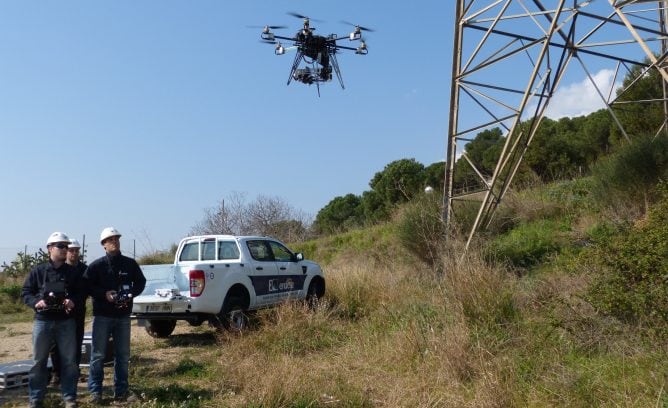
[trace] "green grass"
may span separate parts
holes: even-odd
[[[654,327],[643,327],[635,319],[621,319],[591,301],[592,291],[615,265],[636,265],[638,259],[648,271],[664,258],[651,251],[639,253],[640,241],[665,235],[664,219],[629,220],[622,226],[595,215],[585,182],[559,183],[533,192],[532,208],[507,206],[505,215],[510,221],[501,233],[474,247],[462,259],[460,242],[453,238],[440,248],[442,267],[437,269],[421,262],[402,248],[393,223],[292,246],[325,265],[327,295],[313,310],[297,302],[257,312],[250,330],[242,334],[218,333],[206,327],[190,327],[166,339],[142,338],[132,344],[131,386],[143,399],[135,406],[150,407],[489,407],[534,407],[557,406],[580,407],[668,407],[668,339],[657,328],[668,323],[653,319]],[[642,257],[632,257],[621,250],[606,258],[601,255],[600,243],[616,243]],[[24,319],[31,319],[25,307]]]

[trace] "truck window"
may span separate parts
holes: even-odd
[[[269,249],[264,241],[260,240],[254,240],[252,241],[247,241],[247,246],[251,255],[255,260],[262,261],[273,261],[273,257]]]
[[[202,255],[201,260],[205,261],[206,260],[215,260],[216,249],[216,245],[215,241],[211,240],[213,241],[203,241],[202,244]]]
[[[191,242],[186,244],[185,244],[181,252],[179,259],[181,261],[197,261],[199,256],[199,242]]]
[[[292,261],[293,257],[292,253],[284,246],[276,242],[270,241],[269,240],[269,244],[273,253],[275,260],[278,261],[287,262]]]
[[[232,241],[218,241],[218,260],[229,260],[238,259],[240,254],[237,246],[236,242]]]

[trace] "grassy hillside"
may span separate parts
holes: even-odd
[[[582,252],[566,247],[550,252],[530,269],[521,269],[489,261],[489,251],[478,248],[461,260],[459,243],[450,241],[443,256],[443,274],[407,254],[389,232],[396,228],[389,225],[308,244],[313,254],[327,258],[328,296],[314,312],[296,304],[260,313],[253,329],[242,336],[214,335],[207,329],[197,329],[161,342],[152,340],[134,346],[132,375],[138,390],[146,397],[144,406],[216,406],[249,407],[468,406],[472,407],[539,406],[667,406],[668,399],[665,394],[668,354],[665,339],[633,324],[599,312],[588,299],[595,277],[580,259]],[[564,235],[580,233],[575,229],[564,230]],[[565,235],[562,242],[573,242]]]
[[[294,248],[323,263],[327,277],[327,295],[313,311],[298,302],[258,313],[250,331],[238,336],[179,324],[180,332],[165,340],[145,339],[132,344],[131,386],[144,399],[136,406],[153,407],[521,407],[567,406],[572,407],[668,407],[668,318],[666,314],[668,193],[655,199],[645,212],[646,202],[609,205],[596,198],[593,178],[536,187],[508,197],[491,229],[462,257],[462,242],[455,237],[438,243],[439,256],[437,264],[416,245],[406,245],[406,231],[415,231],[416,243],[430,238],[430,219],[416,223],[431,203],[411,203],[390,223],[298,245]],[[50,406],[58,406],[54,394]]]

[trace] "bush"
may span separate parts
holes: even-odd
[[[646,212],[649,204],[655,198],[656,192],[655,188],[659,180],[668,178],[668,138],[664,137],[653,138],[649,137],[642,137],[623,147],[616,153],[605,158],[596,163],[592,170],[596,183],[593,190],[595,196],[600,202],[610,205],[618,206],[622,203],[644,203]]]
[[[668,261],[668,194],[664,192],[663,197],[649,212],[647,222],[639,227],[631,229],[627,234],[613,236],[599,243],[595,251],[603,267],[601,279],[595,284],[589,294],[592,303],[601,310],[627,322],[653,326],[655,331],[668,335]]]
[[[398,237],[400,242],[405,248],[432,267],[440,264],[440,252],[445,234],[445,228],[441,218],[441,207],[437,196],[425,194],[410,202],[403,210],[398,223]]]
[[[534,222],[521,224],[507,234],[500,236],[493,241],[490,247],[492,254],[502,260],[508,261],[514,266],[523,268],[527,268],[536,265],[545,260],[549,256],[558,253],[564,245],[564,227],[554,221],[548,220],[542,220]]]
[[[141,265],[170,264],[174,262],[174,258],[177,248],[175,244],[167,251],[155,251],[151,253],[142,256],[137,259],[137,262]]]
[[[19,301],[21,297],[22,287],[22,285],[18,284],[10,284],[0,287],[0,293],[7,295],[12,301]]]

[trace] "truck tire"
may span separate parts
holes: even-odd
[[[170,336],[174,330],[176,324],[176,320],[147,320],[147,324],[145,328],[146,332],[152,337],[157,338],[166,338]]]
[[[319,299],[323,297],[325,292],[325,283],[322,279],[318,277],[314,277],[311,281],[308,288],[305,300],[308,305],[312,308],[316,307]]]
[[[221,327],[233,333],[241,333],[248,328],[249,319],[246,313],[246,304],[243,298],[237,297],[228,297],[224,301],[221,311],[217,317]]]

